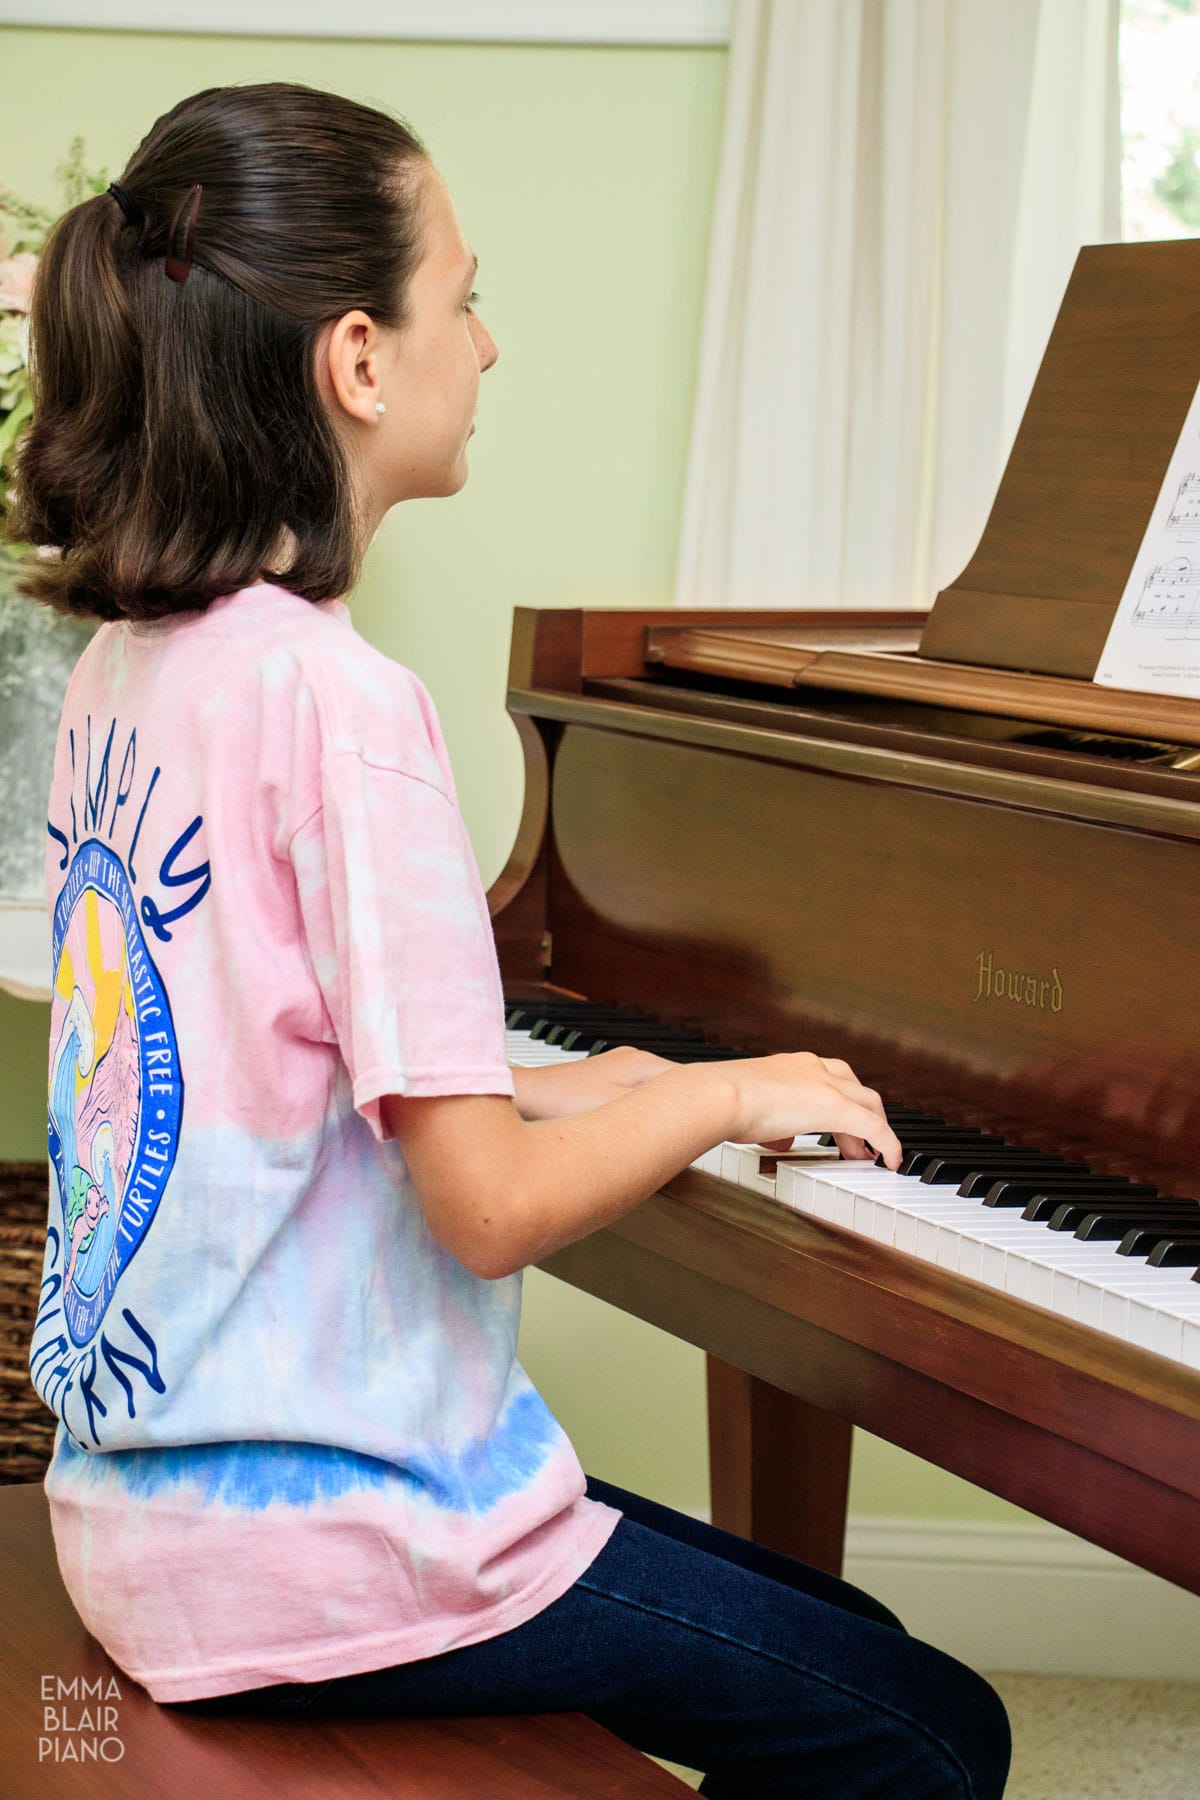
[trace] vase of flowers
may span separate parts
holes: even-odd
[[[62,617],[20,593],[17,584],[22,565],[33,550],[10,544],[0,535],[0,793],[4,794],[5,824],[0,836],[0,985],[15,993],[44,997],[48,978],[49,948],[44,896],[45,815],[58,719],[69,674],[95,627],[90,622]],[[28,203],[0,185],[0,516],[3,520],[15,446],[32,415],[28,344],[28,317],[39,254],[56,214]],[[84,170],[82,141],[75,140],[58,174],[66,209],[107,186],[106,175],[90,176]]]

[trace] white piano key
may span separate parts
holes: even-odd
[[[957,1270],[959,1274],[968,1279],[982,1281],[982,1263],[983,1241],[982,1237],[970,1238],[965,1236],[959,1246]]]
[[[1200,1304],[1191,1303],[1185,1289],[1190,1286],[1200,1298],[1200,1288],[1189,1281],[1166,1281],[1151,1294],[1142,1283],[1129,1295],[1128,1328],[1128,1341],[1150,1350],[1157,1350],[1158,1321],[1173,1318],[1177,1320],[1182,1334],[1183,1317],[1188,1316],[1200,1319]],[[1187,1312],[1181,1312],[1179,1308],[1188,1308]]]
[[[1176,1361],[1183,1361],[1184,1320],[1176,1314],[1153,1308],[1153,1324],[1154,1340],[1151,1347],[1159,1354]]]
[[[720,1173],[722,1178],[735,1184],[739,1182],[741,1154],[741,1146],[734,1143],[725,1143],[720,1146]]]
[[[777,1179],[777,1200],[795,1210],[805,1212],[811,1211],[815,1177],[819,1169],[822,1179],[827,1181],[831,1171],[838,1169],[841,1165],[832,1163],[823,1165],[788,1164],[781,1167]]]
[[[564,1050],[560,1046],[548,1044],[541,1040],[535,1040],[528,1031],[509,1028],[506,1032],[506,1058],[509,1063],[519,1066],[530,1067],[559,1062],[565,1063],[586,1059],[587,1052],[582,1050]]]
[[[774,1200],[777,1192],[777,1174],[766,1175],[762,1170],[763,1152],[752,1149],[744,1149],[741,1154],[739,1184],[751,1190]]]
[[[1116,1245],[1110,1242],[1082,1243],[1069,1233],[1052,1233],[1044,1223],[1023,1220],[1014,1209],[987,1209],[978,1202],[963,1200],[951,1186],[930,1187],[913,1178],[897,1177],[883,1184],[876,1169],[866,1178],[851,1165],[842,1165],[829,1178],[839,1190],[831,1221],[880,1241],[888,1241],[890,1222],[895,1246],[923,1260],[933,1261],[1071,1319],[1078,1313],[1078,1278],[1088,1277],[1103,1290],[1114,1289],[1102,1327],[1153,1348],[1155,1316],[1167,1299],[1166,1288],[1152,1286],[1158,1273],[1115,1261]],[[848,1196],[861,1186],[870,1186],[870,1196],[859,1194],[851,1205]],[[1136,1296],[1140,1310],[1132,1316],[1128,1302]],[[1086,1316],[1095,1317],[1094,1296]]]
[[[894,1230],[895,1212],[879,1197],[859,1194],[854,1196],[851,1226],[856,1233],[888,1245],[894,1244]]]
[[[867,1161],[778,1162],[773,1176],[763,1173],[760,1148],[744,1144],[724,1144],[702,1154],[691,1166],[796,1210],[1073,1320],[1200,1370],[1200,1285],[1190,1280],[1190,1271],[1151,1269],[1143,1260],[1118,1257],[1115,1242],[1082,1242],[1069,1233],[1051,1233],[1045,1223],[1023,1220],[1018,1209],[986,1208],[979,1200],[964,1200],[951,1185],[930,1186]],[[582,1060],[588,1053],[534,1040],[527,1030],[506,1031],[506,1055],[511,1064],[529,1067]],[[817,1148],[816,1136],[796,1139],[796,1148]]]

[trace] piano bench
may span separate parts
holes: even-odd
[[[59,1577],[44,1490],[39,1483],[0,1487],[0,1591],[7,1596],[7,1626],[0,1640],[0,1768],[6,1771],[2,1791],[15,1797],[51,1793],[61,1800],[164,1800],[164,1796],[229,1793],[241,1800],[324,1800],[476,1800],[683,1800],[685,1784],[580,1714],[415,1720],[309,1718],[287,1719],[195,1713],[159,1705],[115,1666],[79,1621]]]

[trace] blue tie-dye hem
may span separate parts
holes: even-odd
[[[480,1515],[530,1483],[561,1439],[560,1429],[535,1390],[529,1389],[515,1396],[492,1434],[460,1448],[394,1463],[335,1446],[275,1441],[228,1442],[90,1453],[81,1450],[61,1432],[55,1464],[67,1481],[116,1481],[134,1498],[149,1499],[170,1489],[196,1489],[201,1506],[216,1503],[254,1512],[273,1504],[304,1508],[352,1492],[398,1486],[444,1510]]]

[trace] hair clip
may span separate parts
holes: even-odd
[[[116,182],[111,182],[106,192],[115,199],[124,217],[126,223],[136,226],[142,222],[142,211],[139,205],[126,189]]]
[[[165,271],[168,278],[181,285],[186,282],[191,271],[193,242],[196,222],[202,191],[202,184],[195,184],[187,192],[177,207],[168,232]],[[174,254],[180,221],[185,208],[189,209],[182,259]]]

